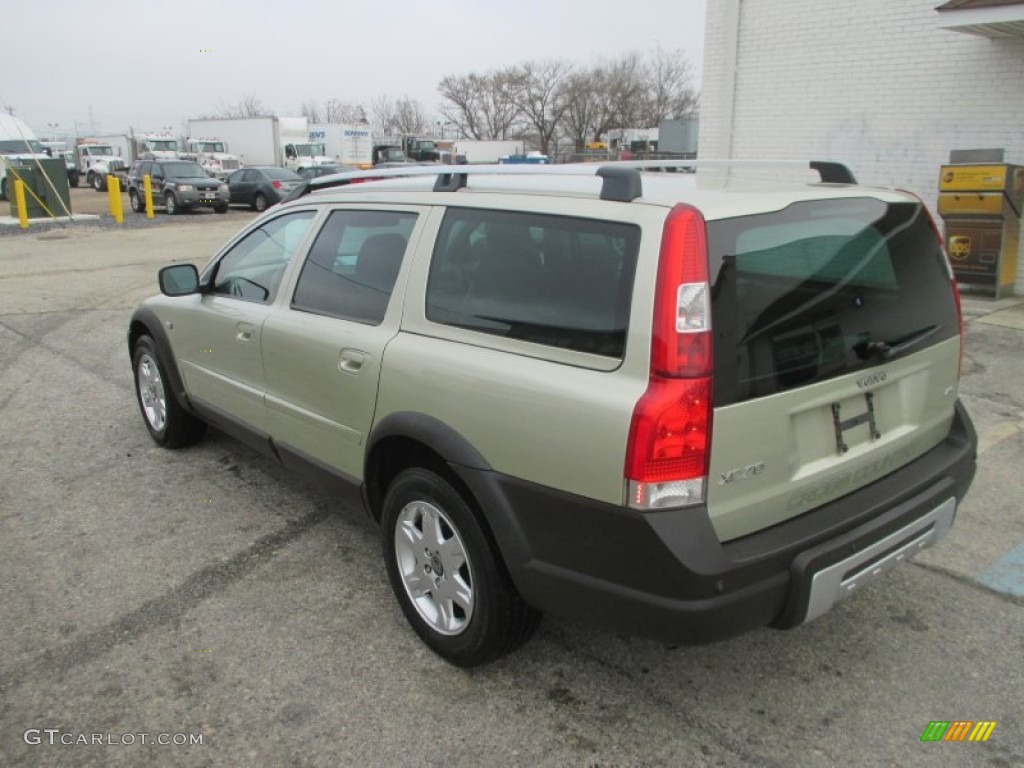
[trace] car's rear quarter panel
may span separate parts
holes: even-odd
[[[397,411],[416,411],[431,415],[460,433],[496,471],[556,489],[613,504],[623,503],[625,454],[633,408],[647,387],[653,290],[663,221],[668,210],[662,206],[596,202],[589,200],[554,197],[541,202],[524,196],[521,203],[480,194],[458,196],[457,203],[589,218],[606,218],[640,224],[642,231],[624,359],[620,360],[554,348],[439,324],[426,320],[424,296],[434,236],[424,235],[425,250],[417,254],[407,291],[402,331],[389,343],[383,358],[376,422]],[[444,211],[438,207],[431,225],[438,228]]]

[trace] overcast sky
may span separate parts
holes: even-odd
[[[179,133],[186,118],[214,112],[220,103],[234,104],[251,93],[279,115],[298,115],[302,102],[334,98],[366,105],[378,95],[415,97],[432,117],[440,103],[436,85],[444,75],[480,72],[525,61],[561,58],[583,65],[631,51],[684,49],[699,81],[703,52],[705,0],[388,0],[381,2],[346,0],[173,0],[169,2],[106,0],[97,4],[75,0],[49,0],[45,3],[2,0],[3,56],[0,103],[41,133],[55,122],[61,131],[89,133],[91,121],[99,132],[150,131],[169,126]]]

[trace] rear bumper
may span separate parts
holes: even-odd
[[[821,614],[834,602],[946,534],[955,511],[974,477],[977,439],[969,417],[959,402],[950,432],[941,444],[902,468],[853,493],[776,526],[724,544],[718,541],[704,507],[644,514],[544,488],[489,471],[454,467],[481,503],[512,576],[523,598],[535,608],[674,643],[700,643],[723,639],[760,626],[794,627]]]

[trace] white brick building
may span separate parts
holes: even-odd
[[[708,0],[699,144],[700,157],[829,159],[845,162],[862,183],[908,188],[920,194],[935,212],[939,169],[954,149],[1003,148],[1006,162],[1024,165],[1024,1],[1004,0],[916,0]],[[1024,296],[1024,256],[1019,257],[1015,292]]]

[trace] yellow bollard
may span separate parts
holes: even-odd
[[[25,195],[24,182],[20,179],[16,179],[14,184],[15,190],[15,200],[18,213],[19,223],[20,228],[27,229],[29,225]]]
[[[147,174],[143,176],[143,182],[146,214],[147,218],[152,219],[154,218],[154,211],[152,193],[152,187],[151,176]]]
[[[115,222],[119,224],[123,223],[123,206],[119,181],[116,177],[112,175],[108,177],[108,194],[109,198],[110,212]]]

